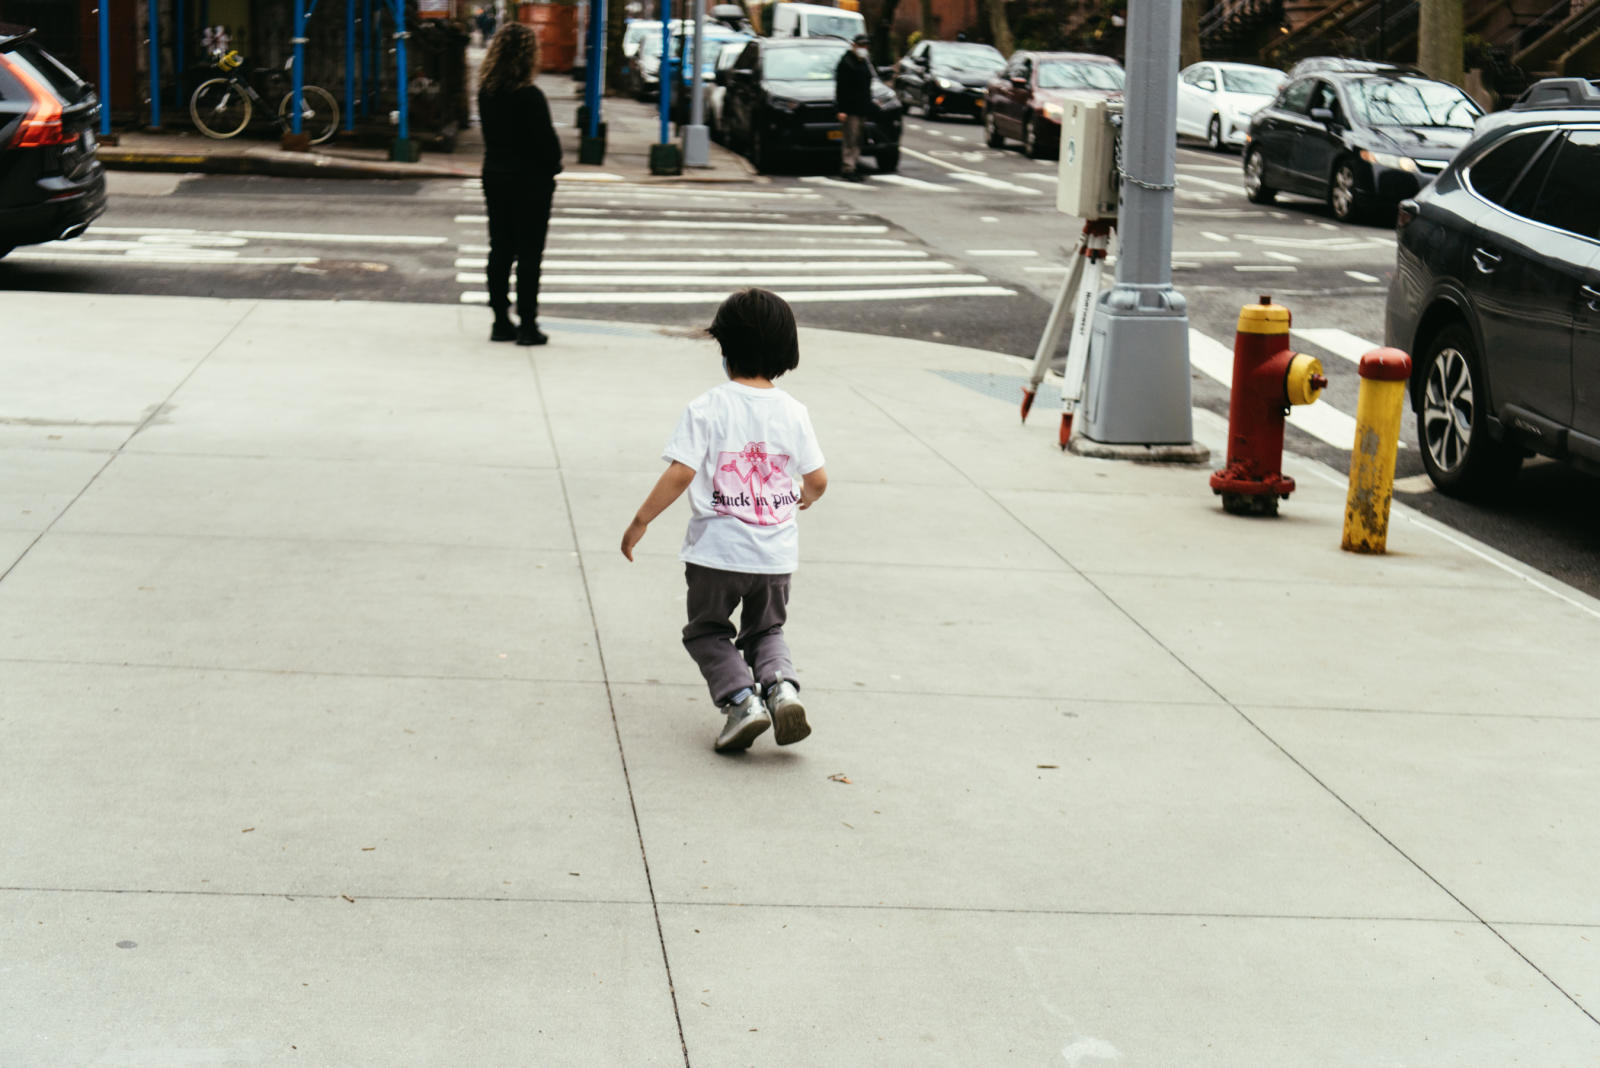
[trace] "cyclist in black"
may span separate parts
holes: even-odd
[[[560,146],[545,95],[532,83],[538,71],[538,40],[533,28],[518,22],[508,22],[495,34],[483,62],[479,91],[479,112],[485,149],[482,178],[489,220],[489,252],[487,270],[488,299],[495,317],[490,340],[515,341],[520,345],[544,345],[548,339],[537,327],[540,268],[551,212],[556,175],[562,170]],[[517,264],[517,310],[520,326],[510,320],[509,278],[512,261]]]

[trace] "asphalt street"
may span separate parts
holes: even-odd
[[[1017,146],[990,150],[976,121],[908,117],[899,172],[852,186],[813,166],[729,185],[614,180],[562,181],[544,267],[543,309],[547,315],[702,326],[722,294],[742,284],[766,285],[790,297],[806,325],[954,343],[1029,357],[1034,350],[1081,224],[1054,209],[1056,162],[1026,159]],[[23,290],[483,304],[486,243],[481,195],[475,181],[329,181],[117,172],[110,175],[111,208],[83,239],[17,251],[0,263],[0,288]],[[1293,311],[1295,346],[1322,358],[1332,383],[1319,405],[1294,413],[1288,447],[1346,471],[1361,353],[1381,343],[1384,296],[1394,260],[1394,238],[1386,228],[1336,223],[1325,205],[1291,196],[1268,208],[1244,200],[1237,156],[1186,146],[1179,149],[1173,261],[1173,282],[1189,301],[1195,404],[1226,414],[1233,328],[1239,307],[1267,293]],[[1407,412],[1397,486],[1409,504],[1589,593],[1600,594],[1600,568],[1594,552],[1596,481],[1559,465],[1531,462],[1510,498],[1491,505],[1458,503],[1432,491],[1417,457],[1415,429]],[[646,104],[617,100],[612,107],[644,109]]]

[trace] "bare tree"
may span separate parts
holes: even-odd
[[[1180,68],[1187,67],[1203,59],[1199,30],[1199,22],[1203,0],[1182,0],[1181,21],[1180,55],[1179,62]]]
[[[1005,7],[1005,0],[982,0],[982,4],[987,10],[994,47],[1008,57],[1016,48]]]

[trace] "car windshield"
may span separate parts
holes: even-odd
[[[1357,81],[1349,87],[1356,116],[1370,126],[1409,126],[1471,128],[1482,111],[1471,98],[1454,86],[1424,79],[1390,79],[1370,78]]]
[[[1269,71],[1253,71],[1222,69],[1222,84],[1225,91],[1235,93],[1266,96],[1274,96],[1286,77],[1280,73]]]
[[[1046,89],[1083,88],[1102,90],[1121,90],[1124,85],[1124,71],[1112,63],[1090,62],[1045,62],[1038,68],[1038,86]]]
[[[851,39],[863,30],[862,19],[843,16],[811,14],[807,16],[807,36],[837,37]]]
[[[747,39],[742,37],[718,35],[714,36],[708,32],[702,47],[702,63],[711,63],[722,46],[733,43],[741,43]],[[694,45],[694,38],[692,33],[686,37],[681,35],[673,37],[673,54],[675,58],[685,55],[685,47],[691,55]]]
[[[766,79],[780,81],[831,80],[835,78],[840,58],[846,50],[842,47],[812,47],[771,49],[763,60]]]
[[[1005,58],[995,49],[988,45],[973,43],[953,43],[930,47],[930,58],[935,64],[959,70],[986,71],[998,70],[1005,65]]]

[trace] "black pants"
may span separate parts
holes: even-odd
[[[522,322],[537,324],[541,262],[547,235],[554,191],[554,180],[533,179],[509,174],[484,174],[483,185],[487,208],[490,251],[487,264],[487,283],[490,307],[499,315],[510,308],[509,279],[513,260],[517,267],[517,313]]]

